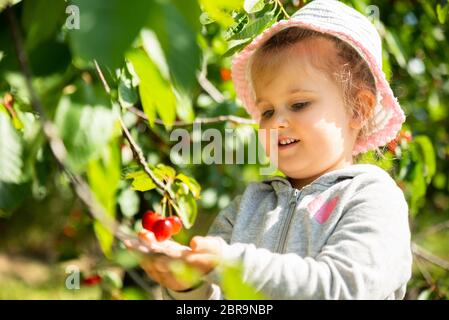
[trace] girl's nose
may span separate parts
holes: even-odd
[[[289,123],[287,117],[284,113],[278,113],[275,118],[274,124],[276,127],[283,128],[288,127]]]

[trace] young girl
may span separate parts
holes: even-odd
[[[382,55],[379,35],[368,19],[353,9],[335,0],[316,0],[303,7],[289,19],[278,22],[261,34],[233,60],[233,75],[236,91],[251,116],[259,122],[261,128],[278,132],[278,150],[270,148],[270,138],[266,138],[266,153],[276,152],[278,167],[287,177],[274,176],[259,183],[252,183],[224,209],[216,217],[207,237],[193,237],[189,248],[170,241],[158,244],[151,233],[143,232],[141,236],[152,250],[163,252],[166,256],[143,261],[142,266],[152,278],[161,284],[164,299],[226,299],[220,287],[219,265],[224,261],[239,261],[243,267],[243,280],[270,299],[403,299],[411,272],[412,261],[407,205],[402,192],[391,177],[376,165],[353,164],[353,157],[369,150],[374,150],[394,139],[405,117],[385,78],[381,68]],[[181,259],[196,267],[203,275],[202,282],[191,286],[178,282],[170,272],[168,265],[172,259]]]

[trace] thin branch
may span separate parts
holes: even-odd
[[[157,187],[167,193],[169,198],[172,200],[174,199],[174,195],[172,194],[171,190],[167,188],[167,185],[165,185],[155,176],[153,172],[149,167],[146,161],[141,148],[135,141],[121,118],[120,117],[120,122],[122,130],[126,139],[129,143],[132,150],[135,156],[135,157],[146,173],[150,177]]]
[[[121,117],[119,118],[120,122],[121,128],[126,139],[129,143],[135,157],[146,173],[159,189],[158,190],[162,190],[162,194],[166,197],[170,203],[175,209],[179,213],[179,209],[177,205],[174,200],[175,198],[173,192],[169,189],[167,184],[165,184],[158,179],[153,172],[149,167],[146,161],[142,150],[133,138],[128,129],[124,123]],[[110,88],[105,78],[101,69],[96,61],[94,61],[97,73],[99,76],[107,93],[110,93]]]
[[[193,122],[175,121],[172,126],[190,126],[196,124],[209,124],[223,122],[232,122],[237,124],[248,125],[253,125],[257,123],[250,119],[240,117],[231,115],[223,115],[215,117],[207,118],[196,118]],[[148,121],[148,118],[145,113],[138,109],[134,107],[127,108],[127,110],[133,113],[143,120]],[[164,124],[162,120],[156,118],[155,123],[162,125]]]
[[[145,281],[135,270],[131,269],[127,269],[127,271],[130,276],[136,284],[137,284],[142,288],[153,298],[153,294],[152,290]]]
[[[98,75],[99,75],[101,81],[104,87],[106,92],[109,94],[110,92],[111,91],[109,86],[96,60],[94,60],[94,64]]]
[[[418,269],[423,276],[429,288],[433,288],[435,287],[435,283],[432,277],[422,264],[421,260],[424,260],[418,256],[416,256],[416,265],[418,268]]]
[[[437,224],[425,230],[420,234],[418,235],[420,238],[432,234],[439,232],[445,229],[449,229],[449,220]]]
[[[281,10],[286,18],[290,18],[290,15],[287,13],[280,0],[275,0],[278,5],[280,6]]]
[[[439,267],[448,271],[449,271],[449,261],[443,259],[433,254],[417,244],[413,242],[412,245],[412,252],[417,256]]]
[[[198,82],[203,89],[218,103],[222,103],[225,99],[221,92],[207,79],[207,56],[205,56],[202,64],[201,71],[197,76]]]

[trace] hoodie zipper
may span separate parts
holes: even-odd
[[[286,218],[282,230],[281,237],[277,250],[278,253],[282,253],[285,249],[287,233],[293,217],[294,209],[296,208],[297,200],[298,202],[298,197],[301,191],[295,188],[291,194],[289,204],[290,204],[288,213]]]

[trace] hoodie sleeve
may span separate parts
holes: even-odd
[[[363,186],[346,204],[344,214],[322,250],[316,257],[302,257],[294,253],[282,254],[274,253],[263,248],[257,248],[252,244],[235,243],[224,247],[223,258],[228,261],[233,260],[243,263],[243,280],[254,287],[269,299],[384,299],[392,297],[402,299],[405,286],[411,275],[412,258],[408,217],[408,207],[401,190],[394,183],[374,182]],[[217,283],[219,277],[216,269],[208,275],[209,281]]]
[[[162,296],[163,300],[224,300],[220,287],[218,285],[218,277],[219,279],[218,271],[215,269],[205,276],[205,280],[201,286],[192,290],[185,292],[179,292],[163,287],[161,287]],[[230,204],[220,211],[209,229],[208,236],[216,236],[222,239],[223,249],[224,251],[228,243],[230,243],[232,232],[242,195],[237,195]]]

